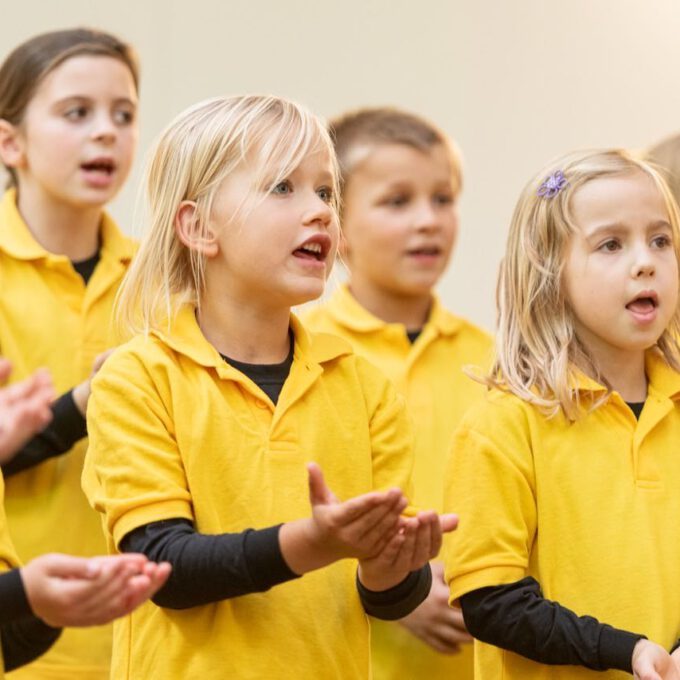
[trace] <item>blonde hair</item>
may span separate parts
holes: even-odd
[[[670,221],[676,258],[680,261],[680,219],[677,206],[665,181],[653,167],[623,150],[590,150],[569,154],[553,162],[526,185],[515,209],[508,237],[505,256],[500,269],[497,292],[498,321],[496,358],[490,374],[485,380],[487,384],[512,393],[554,415],[561,409],[569,420],[576,420],[582,409],[576,382],[577,370],[582,370],[609,387],[601,375],[593,358],[575,334],[573,316],[566,299],[563,278],[566,247],[576,227],[570,211],[571,198],[587,182],[600,178],[642,172],[651,179],[660,191],[666,205]],[[680,313],[677,308],[670,324],[656,343],[667,362],[676,369],[680,369],[680,349],[677,343],[680,332]],[[554,197],[540,197],[537,193],[543,181],[557,171],[562,171],[567,183]],[[603,400],[590,401],[593,409]]]
[[[137,255],[123,282],[117,301],[118,321],[133,333],[147,333],[164,321],[169,324],[179,306],[189,303],[199,306],[204,283],[205,257],[181,243],[175,232],[175,218],[182,201],[194,201],[196,226],[202,231],[209,220],[216,192],[225,178],[246,164],[252,177],[251,190],[236,211],[239,215],[251,208],[269,191],[295,170],[307,155],[320,151],[328,154],[333,170],[333,208],[337,210],[338,174],[333,147],[323,122],[305,108],[293,102],[273,96],[246,95],[211,99],[194,105],[177,116],[164,131],[156,143],[147,167],[145,180],[149,225]]]
[[[334,143],[341,172],[342,188],[358,164],[366,157],[366,153],[378,146],[391,144],[404,145],[425,153],[430,151],[432,147],[440,145],[445,148],[449,156],[455,193],[460,193],[462,186],[462,164],[459,149],[453,140],[445,133],[428,120],[413,113],[391,107],[364,108],[348,112],[330,121],[329,130]]]

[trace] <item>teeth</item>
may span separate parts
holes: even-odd
[[[303,245],[301,249],[310,252],[320,254],[322,251],[321,245],[317,243],[311,243]]]

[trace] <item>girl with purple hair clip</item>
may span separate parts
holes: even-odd
[[[445,563],[452,604],[460,602],[466,623],[475,640],[475,677],[481,680],[579,680],[633,677],[643,680],[677,680],[680,676],[680,561],[677,519],[680,509],[680,459],[676,453],[680,434],[679,260],[680,240],[678,209],[664,180],[651,166],[620,150],[573,152],[528,183],[515,210],[499,280],[496,361],[485,381],[489,388],[486,400],[472,407],[454,436],[445,483],[445,509],[455,509],[464,520],[448,543]]]

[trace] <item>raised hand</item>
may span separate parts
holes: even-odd
[[[439,515],[433,511],[420,511],[413,517],[400,517],[400,526],[398,531],[389,541],[381,552],[369,558],[359,560],[359,577],[363,585],[370,590],[379,591],[385,590],[396,585],[405,579],[411,571],[418,570],[437,555],[441,547],[443,534],[454,530],[458,524],[458,516],[451,514]]]
[[[279,536],[281,548],[284,558],[291,569],[299,574],[321,567],[346,557],[367,558],[381,553],[400,529],[401,521],[400,514],[408,504],[399,488],[370,492],[343,502],[338,499],[327,486],[320,468],[311,462],[308,466],[310,504],[312,509],[312,517],[288,523],[281,528]]]

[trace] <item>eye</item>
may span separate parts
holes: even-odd
[[[612,253],[610,252],[615,252],[621,248],[621,244],[617,239],[612,238],[605,241],[599,245],[598,250],[605,252]]]
[[[436,194],[433,198],[434,203],[438,205],[449,205],[455,203],[455,195],[448,193],[442,193],[440,194]]]
[[[383,204],[389,207],[395,208],[399,208],[403,207],[409,203],[410,199],[409,195],[403,194],[396,194],[386,198],[383,202]]]
[[[64,113],[64,117],[71,121],[76,121],[84,119],[88,113],[88,109],[84,106],[80,105],[78,106],[74,106],[68,109]]]
[[[331,203],[333,199],[333,191],[331,187],[323,186],[316,190],[318,195],[324,203]]]
[[[672,246],[672,240],[669,236],[665,235],[658,235],[653,238],[651,242],[652,246],[658,249],[664,249]]]
[[[124,126],[131,124],[135,118],[135,112],[131,110],[127,109],[118,109],[113,112],[113,117],[115,124]]]
[[[271,193],[281,195],[286,195],[292,193],[293,189],[292,183],[288,180],[284,180],[276,184],[273,188]]]

